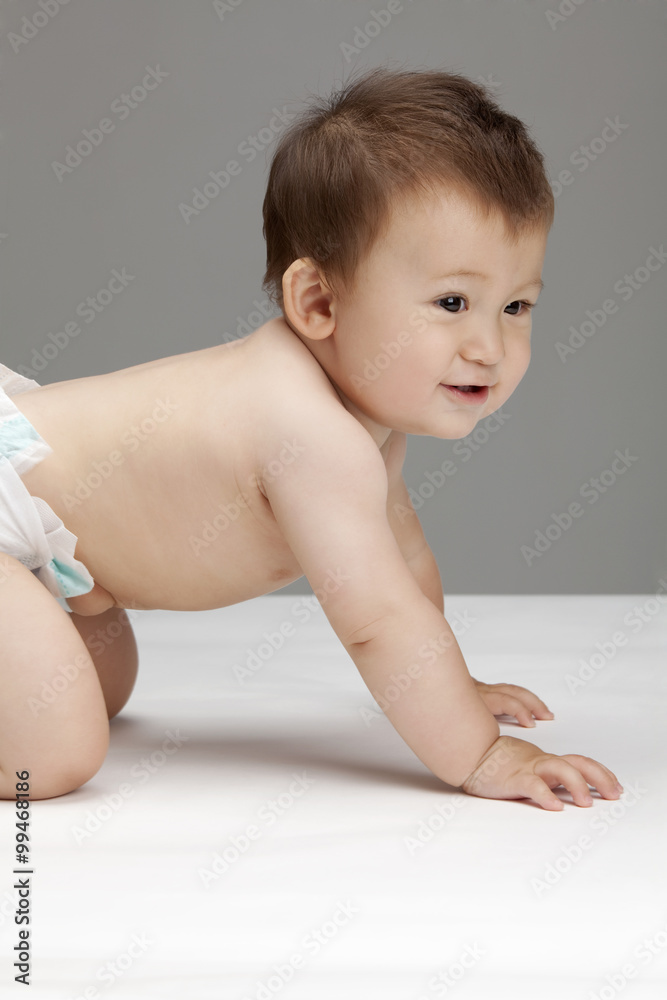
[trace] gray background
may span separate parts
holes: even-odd
[[[664,193],[667,8],[663,0],[580,0],[579,4],[540,0],[405,0],[386,26],[354,54],[343,50],[387,2],[234,0],[233,10],[216,4],[147,0],[73,0],[45,16],[36,1],[6,0],[0,5],[2,57],[1,361],[13,368],[43,364],[35,376],[41,384],[100,373],[230,340],[244,318],[252,329],[277,312],[260,289],[265,263],[261,210],[272,144],[251,162],[238,154],[239,143],[268,126],[274,107],[297,111],[311,93],[327,93],[359,65],[457,71],[487,84],[503,107],[524,120],[544,153],[552,185],[568,169],[572,182],[560,190],[543,273],[546,286],[533,319],[533,361],[521,385],[502,409],[507,418],[501,428],[458,442],[410,436],[405,471],[407,485],[424,498],[418,512],[441,569],[445,593],[644,593],[667,587],[667,530],[665,526],[665,268],[637,273],[638,287],[625,302],[617,282],[638,269],[667,236],[667,200]],[[232,158],[242,163],[242,172],[187,225],[178,209]],[[106,116],[115,128],[61,181],[51,166]],[[520,551],[575,501],[585,510],[530,566]],[[555,348],[611,298],[618,308],[563,364]],[[134,278],[89,324],[76,312],[78,304],[107,286],[114,268]],[[627,449],[637,459],[591,505],[579,491]],[[147,66],[169,74],[122,120],[111,104],[142,82]],[[457,472],[434,490],[428,481],[448,458]],[[612,142],[599,141],[607,117],[627,125]],[[581,170],[579,147],[592,144],[593,159]],[[281,592],[310,593],[305,577]],[[82,331],[70,339],[61,332],[74,320]],[[10,37],[23,31],[34,36],[24,43]]]

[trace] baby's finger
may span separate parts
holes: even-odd
[[[523,787],[521,795],[530,798],[543,808],[554,811],[561,811],[564,807],[563,802],[550,789],[547,783],[535,773],[526,777],[521,783]]]
[[[534,716],[539,719],[546,719],[553,718],[553,713],[539,697],[527,689],[516,685],[504,685],[509,689],[508,693],[517,698],[525,705],[529,708]]]
[[[535,725],[531,711],[520,699],[500,689],[498,685],[482,687],[480,692],[488,707],[495,716],[504,715],[510,715],[516,717],[520,724],[531,728]]]
[[[520,724],[526,727],[535,727],[535,722],[531,710],[518,698],[508,694],[498,695],[500,707],[499,715],[501,713],[514,716]]]
[[[590,758],[580,755],[562,755],[562,759],[566,760],[581,772],[588,783],[597,789],[602,797],[616,800],[622,792],[622,787],[615,774],[605,766]]]
[[[561,783],[571,794],[574,802],[577,806],[587,807],[592,805],[592,797],[587,782],[575,765],[561,757],[555,755],[547,757],[536,764],[535,770],[546,782],[552,788]]]

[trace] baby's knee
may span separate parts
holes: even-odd
[[[68,794],[87,783],[100,769],[108,753],[109,739],[108,730],[103,731],[93,741],[89,740],[85,752],[70,759],[54,750],[47,760],[32,765],[27,781],[28,789],[26,793],[25,788],[26,782],[20,780],[17,775],[0,772],[0,799],[15,800],[23,793],[29,801],[52,798]],[[17,782],[21,787],[17,791]]]
[[[36,790],[31,790],[31,798],[50,798],[65,795],[83,786],[95,776],[101,768],[108,753],[108,737],[107,740],[101,740],[98,748],[89,749],[86,754],[85,760],[63,762],[36,782]]]

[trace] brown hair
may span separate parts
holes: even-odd
[[[526,232],[552,228],[555,204],[541,154],[523,122],[501,110],[483,86],[457,74],[435,71],[392,70],[380,65],[325,98],[318,97],[287,128],[278,141],[272,160],[263,205],[263,232],[267,246],[267,264],[262,287],[283,309],[282,276],[294,259],[310,258],[335,295],[353,292],[358,265],[389,226],[394,201],[449,188],[471,199],[482,216],[499,210],[511,242]]]

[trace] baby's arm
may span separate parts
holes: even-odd
[[[422,657],[435,648],[442,651],[436,661],[422,669],[417,643],[434,634],[435,623],[429,629],[428,618],[421,619],[416,612],[413,620],[397,615],[383,619],[374,630],[372,638],[348,650],[369,688],[376,694],[388,693],[383,710],[396,729],[417,755],[438,777],[472,795],[491,798],[531,798],[544,808],[558,810],[563,808],[563,803],[550,789],[562,784],[570,791],[577,806],[589,806],[592,801],[587,784],[595,786],[605,798],[617,798],[621,790],[613,773],[594,760],[578,755],[557,756],[545,753],[531,743],[499,734],[498,725],[468,672],[452,631],[442,617],[437,642],[422,645]],[[494,734],[481,756],[470,766],[470,762],[482,741],[493,728]],[[412,663],[414,678],[404,668]],[[397,699],[394,695],[398,688],[401,692]],[[474,693],[464,682],[466,677]]]
[[[553,713],[539,697],[524,687],[506,682],[490,684],[479,681],[473,677],[472,679],[480,696],[486,705],[495,716],[508,715],[514,716],[521,726],[535,727],[535,719],[544,720],[553,719]],[[407,565],[423,593],[444,616],[445,612],[442,584],[436,560],[428,545],[424,542],[424,547],[418,555],[410,559],[406,556]],[[393,530],[404,555],[400,534]],[[405,490],[408,505],[410,501]],[[388,509],[391,511],[391,500]]]
[[[417,514],[414,510],[402,473],[407,447],[406,434],[393,431],[388,440],[385,457],[388,485],[387,515],[392,531],[410,571],[422,592],[444,616],[445,612],[443,589],[438,565],[424,535]],[[535,719],[550,719],[554,716],[543,701],[530,691],[518,685],[503,683],[487,684],[472,678],[478,692],[485,704],[495,716],[513,715],[522,726],[535,727]]]
[[[370,689],[403,739],[430,770],[448,784],[491,797],[531,797],[546,807],[559,808],[560,802],[549,789],[554,773],[571,792],[577,804],[586,804],[589,779],[605,797],[617,798],[615,777],[605,767],[585,757],[585,769],[558,757],[563,766],[537,776],[535,758],[554,758],[517,739],[526,750],[513,756],[514,766],[496,761],[495,782],[473,781],[472,777],[499,739],[499,726],[471,679],[454,634],[443,615],[420,589],[403,558],[387,519],[387,474],[381,454],[365,430],[350,417],[332,416],[325,426],[320,412],[311,426],[299,426],[298,437],[303,453],[277,476],[261,484],[277,522],[315,593],[326,595],[321,601],[326,616]],[[275,456],[267,452],[263,467]]]

